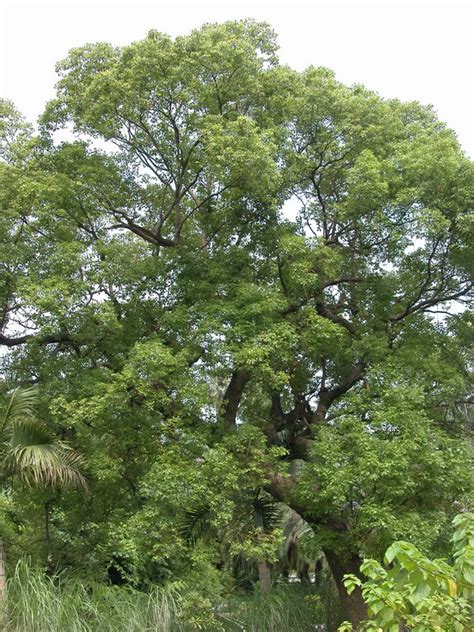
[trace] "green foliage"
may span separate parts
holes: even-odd
[[[353,575],[346,576],[344,582],[349,594],[357,587],[361,587],[371,620],[361,625],[363,630],[384,630],[397,632],[402,624],[417,632],[440,631],[462,632],[470,630],[474,616],[473,604],[474,594],[474,515],[470,513],[456,515],[453,522],[454,534],[452,539],[453,551],[453,563],[440,559],[431,560],[411,543],[401,541],[395,542],[387,549],[384,560],[388,566],[388,571],[375,560],[365,560],[361,567],[361,572],[368,578],[365,582]],[[338,630],[352,630],[350,624],[344,623]]]
[[[6,400],[3,415],[0,421],[0,432],[4,441],[0,455],[4,476],[11,473],[19,475],[25,480],[39,485],[49,484],[62,486],[75,485],[85,486],[86,482],[81,470],[84,464],[83,458],[68,445],[61,441],[55,440],[46,427],[34,418],[35,408],[38,401],[37,388],[31,387],[24,389],[15,389]]]
[[[128,588],[111,587],[95,582],[85,584],[72,577],[45,578],[43,574],[32,570],[24,561],[17,565],[8,585],[8,597],[1,605],[1,612],[8,632],[38,632],[48,629],[52,632],[80,632],[129,630],[133,632],[144,632],[158,629],[164,632],[189,632],[219,630],[234,632],[245,629],[254,632],[272,632],[277,629],[286,632],[297,629],[303,632],[312,630],[314,622],[321,616],[321,609],[316,599],[306,600],[306,593],[297,586],[276,588],[267,595],[233,596],[226,600],[212,601],[194,590],[188,590],[179,584],[154,589],[148,594]]]
[[[6,619],[8,632],[39,632],[46,629],[56,632],[88,632],[94,630],[100,630],[106,632],[122,629],[141,631],[159,628],[163,632],[181,629],[176,619],[179,608],[179,598],[176,590],[160,590],[148,595],[127,589],[119,589],[95,583],[88,586],[74,579],[57,579],[56,582],[40,573],[33,571],[25,562],[18,564],[8,584],[8,597],[2,604],[2,614]]]
[[[381,372],[369,376],[365,391],[350,398],[331,425],[320,427],[310,460],[303,469],[299,491],[301,498],[318,518],[316,532],[322,548],[351,549],[379,557],[393,539],[408,539],[422,547],[441,547],[447,522],[456,512],[456,503],[469,502],[473,471],[468,467],[472,457],[464,441],[447,436],[427,418],[423,393],[412,384],[395,382],[395,374],[385,365]],[[335,522],[346,526],[345,536],[334,533],[330,525]]]
[[[264,437],[260,431],[249,426],[225,438],[220,444],[212,448],[192,440],[191,436],[183,437],[180,446],[166,449],[143,481],[142,493],[147,497],[143,509],[135,514],[128,524],[128,532],[143,552],[151,553],[156,561],[171,569],[185,581],[192,575],[196,575],[195,582],[202,585],[205,574],[212,575],[211,565],[220,561],[220,566],[230,572],[233,558],[240,556],[249,563],[264,559],[276,561],[282,536],[277,509],[272,499],[257,491],[266,478],[264,468],[271,456],[265,446]],[[228,582],[223,571],[219,581],[221,591]],[[197,569],[206,556],[208,567],[205,572]],[[273,459],[282,453],[281,449],[275,447]]]
[[[320,601],[316,595],[308,594],[304,589],[297,585],[274,587],[268,594],[255,593],[246,597],[232,597],[228,599],[225,605],[224,615],[229,623],[234,623],[234,628],[230,624],[228,630],[249,630],[249,632],[272,632],[276,630],[313,630],[315,622],[324,621],[324,612]]]
[[[195,594],[188,601],[197,627],[224,594],[256,583],[258,565],[271,564],[275,582],[285,573],[279,555],[289,534],[272,513],[270,498],[298,513],[312,532],[300,541],[307,557],[329,560],[343,602],[342,575],[357,566],[361,555],[380,557],[391,541],[402,539],[433,555],[446,555],[450,520],[472,497],[472,317],[468,302],[472,292],[472,198],[474,171],[455,138],[429,107],[383,98],[361,86],[344,86],[329,69],[310,67],[300,73],[279,64],[275,34],[268,25],[248,20],[206,25],[177,39],[155,31],[129,45],[118,47],[102,42],[73,49],[58,65],[57,93],[43,113],[38,134],[34,134],[10,102],[0,101],[0,338],[3,393],[18,385],[38,384],[38,425],[27,408],[11,428],[6,464],[40,482],[72,482],[82,453],[88,468],[89,495],[73,489],[9,486],[2,504],[12,564],[26,550],[37,567],[73,568],[84,576],[143,589],[192,578]]]
[[[0,160],[8,162],[13,162],[21,154],[20,149],[25,142],[26,144],[32,133],[32,127],[27,123],[11,101],[1,98],[0,101]]]

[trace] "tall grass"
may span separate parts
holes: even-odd
[[[274,587],[269,593],[264,595],[256,591],[251,595],[241,596],[233,595],[217,604],[212,604],[185,590],[158,588],[151,592],[145,593],[122,587],[107,586],[103,584],[86,584],[70,579],[50,578],[31,568],[24,562],[20,562],[8,582],[7,598],[0,607],[0,628],[6,632],[189,632],[200,630],[210,630],[224,632],[304,632],[314,630],[314,624],[325,622],[324,605],[321,599],[298,585],[283,585]]]
[[[7,596],[1,614],[6,632],[142,632],[154,631],[173,632],[182,630],[177,618],[179,606],[179,596],[172,591],[163,589],[147,594],[128,589],[95,584],[85,585],[73,580],[55,581],[30,568],[22,561],[17,565],[13,577],[8,581]]]
[[[236,623],[235,627],[228,626],[228,630],[244,630],[248,632],[307,631],[314,630],[314,623],[324,621],[321,603],[317,596],[309,593],[303,586],[296,584],[275,586],[268,594],[262,594],[257,590],[253,593],[244,597],[234,597],[227,600],[217,610]]]

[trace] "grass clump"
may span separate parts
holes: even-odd
[[[20,561],[8,582],[7,597],[0,607],[1,629],[7,632],[191,632],[205,630],[219,632],[288,632],[296,630],[302,632],[314,630],[314,624],[326,621],[323,600],[302,585],[294,584],[276,585],[266,595],[256,590],[252,593],[243,595],[232,595],[215,603],[183,585],[178,587],[158,587],[147,593],[129,588],[93,583],[86,584],[71,578],[57,577],[51,578],[32,568],[24,561]]]
[[[86,585],[76,580],[46,577],[41,573],[32,569],[25,562],[19,562],[12,578],[8,581],[7,596],[1,614],[5,631],[10,632],[125,632],[144,632],[153,631],[174,632],[181,629],[176,624],[180,598],[177,592],[170,589],[157,589],[147,594],[132,589],[104,585],[99,583]]]
[[[267,594],[263,594],[256,590],[249,595],[232,597],[222,604],[218,609],[229,622],[234,622],[234,628],[229,625],[228,630],[244,630],[250,632],[301,631],[309,631],[314,629],[314,623],[322,620],[322,607],[318,597],[308,592],[303,586],[296,584],[274,586]]]

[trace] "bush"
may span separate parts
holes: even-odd
[[[467,632],[472,630],[474,619],[474,513],[462,513],[453,520],[454,534],[452,538],[453,552],[451,564],[443,559],[431,560],[412,544],[401,541],[395,542],[386,550],[385,559],[388,569],[372,559],[365,560],[360,569],[369,579],[364,582],[354,575],[346,575],[344,582],[349,594],[357,587],[361,587],[371,620],[362,623],[361,630],[374,631],[398,632],[402,624],[415,632]],[[340,632],[345,632],[352,629],[352,625],[346,622],[338,628]]]

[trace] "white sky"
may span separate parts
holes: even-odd
[[[250,3],[225,0],[218,2],[184,1],[166,2],[158,0],[148,2],[81,1],[65,0],[59,2],[0,0],[0,95],[13,100],[30,121],[34,121],[48,99],[54,95],[55,64],[72,47],[95,41],[109,41],[114,44],[123,45],[143,37],[152,27],[174,36],[186,33],[204,23],[249,17],[270,22],[279,35],[281,61],[301,70],[308,65],[324,65],[335,70],[337,78],[347,84],[361,83],[385,96],[434,104],[440,118],[456,131],[462,145],[469,155],[474,157],[474,87],[473,4],[469,2],[440,2],[400,0],[393,2],[383,0],[362,2],[357,0],[274,2],[261,0]]]

